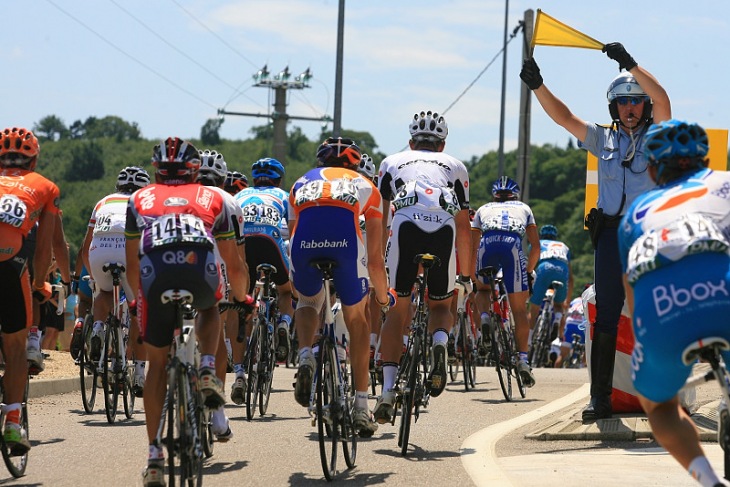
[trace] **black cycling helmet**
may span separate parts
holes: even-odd
[[[339,137],[329,137],[320,146],[317,151],[318,167],[341,167],[353,170],[357,170],[361,160],[362,155],[362,151],[352,139]]]
[[[201,164],[201,160],[198,150],[190,143],[177,137],[170,137],[154,147],[153,151],[152,164],[156,170],[156,179],[165,184],[184,184],[194,182]]]

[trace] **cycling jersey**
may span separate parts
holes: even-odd
[[[2,168],[0,172],[0,262],[10,259],[17,254],[23,245],[23,241],[38,220],[42,212],[47,211],[56,215],[59,211],[59,203],[60,193],[58,188],[54,183],[37,173],[29,170],[14,168]]]
[[[565,243],[558,241],[545,239],[540,241],[540,255],[538,263],[535,269],[536,277],[533,283],[533,293],[530,299],[531,304],[539,305],[544,297],[547,290],[553,281],[558,281],[564,285],[555,291],[554,302],[561,303],[567,299],[568,285],[570,273],[569,263],[572,258],[572,254],[569,248]]]
[[[526,269],[527,260],[522,249],[522,240],[526,233],[527,227],[535,225],[535,220],[531,208],[521,201],[506,201],[502,202],[490,202],[477,209],[471,225],[482,233],[477,256],[477,269],[489,266],[497,267],[502,269],[505,286],[509,294],[528,290],[527,273]],[[480,277],[483,283],[487,283],[486,278]]]
[[[359,303],[368,292],[368,281],[366,265],[366,252],[359,224],[359,216],[363,214],[366,219],[382,218],[380,193],[371,182],[354,171],[341,168],[318,168],[309,171],[296,181],[290,192],[289,202],[295,224],[290,228],[291,273],[294,286],[303,296],[312,297],[318,295],[322,286],[321,273],[309,264],[315,259],[331,259],[337,262],[333,275],[338,295],[345,306]]]
[[[195,183],[172,186],[153,184],[135,192],[129,199],[125,233],[128,239],[139,239],[140,269],[140,284],[138,298],[138,313],[141,328],[145,341],[159,347],[166,346],[171,342],[175,319],[173,306],[161,304],[160,294],[167,289],[186,289],[194,294],[193,307],[207,310],[223,297],[223,282],[220,269],[220,260],[216,255],[216,240],[233,239],[242,234],[240,211],[232,198],[226,198],[223,191]],[[148,327],[149,317],[154,317],[155,327]]]
[[[571,301],[569,309],[566,316],[564,335],[565,340],[562,344],[566,347],[570,347],[573,339],[573,335],[576,334],[580,337],[579,343],[585,343],[585,333],[587,325],[587,320],[583,311],[583,301],[581,297],[576,297]]]
[[[101,199],[94,207],[88,225],[92,230],[92,239],[89,246],[89,257],[90,270],[98,289],[108,292],[112,291],[113,284],[111,273],[103,271],[104,266],[109,263],[115,262],[126,266],[125,243],[124,233],[128,203],[130,195],[121,193],[113,193]],[[122,289],[127,293],[131,293],[131,288],[126,278],[126,273],[122,273]]]
[[[384,199],[391,201],[394,211],[391,227],[391,232],[386,251],[386,263],[389,273],[389,278],[399,296],[404,297],[409,296],[419,267],[413,260],[416,254],[429,253],[436,255],[442,263],[429,272],[429,298],[438,301],[452,296],[456,274],[456,263],[454,248],[456,234],[454,217],[458,212],[469,208],[469,184],[468,173],[462,162],[446,153],[416,150],[407,150],[387,157],[382,161],[379,172],[379,187]]]
[[[285,239],[288,235],[287,221],[289,217],[289,193],[277,187],[249,187],[238,193],[235,197],[237,205],[241,206],[244,222],[244,233],[247,239],[246,258],[249,269],[250,282],[249,293],[252,293],[258,278],[256,268],[260,263],[267,263],[273,265],[278,271],[271,276],[275,284],[282,285],[288,282],[288,275],[290,266],[287,243]]]
[[[632,355],[632,379],[637,390],[652,401],[663,402],[674,396],[691,372],[691,367],[683,364],[681,354],[685,347],[697,340],[716,335],[730,340],[730,331],[726,325],[726,319],[730,311],[730,205],[730,174],[704,169],[661,186],[636,199],[623,219],[619,228],[619,248],[624,270],[634,290],[634,308],[633,324],[636,341]],[[724,353],[726,362],[730,357],[730,353]]]

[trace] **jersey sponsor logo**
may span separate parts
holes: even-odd
[[[718,297],[730,297],[730,294],[726,287],[726,281],[722,280],[716,283],[710,281],[693,283],[690,288],[675,287],[673,283],[668,286],[660,285],[653,288],[652,294],[655,310],[658,317],[663,317],[677,308],[682,308],[693,302],[699,302]]]
[[[144,210],[149,210],[154,207],[156,197],[153,191],[153,187],[148,189],[144,189],[139,192],[139,201],[140,207]]]
[[[162,261],[166,264],[179,264],[177,265],[188,264],[193,265],[197,263],[197,255],[194,251],[190,251],[186,252],[182,250],[177,251],[167,251],[162,254]]]
[[[198,191],[196,198],[196,203],[207,210],[209,210],[212,204],[214,193],[209,189],[203,186],[201,186]]]
[[[667,191],[654,198],[651,198],[639,206],[634,213],[634,221],[642,220],[648,213],[657,213],[675,208],[693,199],[702,197],[709,192],[708,188],[702,183],[694,182],[688,182],[681,186]]]
[[[431,214],[416,212],[415,211],[412,215],[413,220],[423,221],[424,222],[443,223],[443,218],[436,214]]]
[[[397,169],[400,170],[410,165],[419,163],[423,163],[427,164],[436,165],[447,171],[451,172],[452,168],[447,164],[436,160],[418,159],[414,159],[416,160],[409,161],[401,164],[397,166]]]
[[[326,240],[322,241],[310,240],[302,240],[300,244],[300,249],[308,249],[331,248],[347,248],[349,243],[347,239],[344,239],[339,241],[330,241]]]
[[[176,207],[185,206],[189,204],[189,201],[186,199],[181,197],[177,197],[173,196],[174,197],[168,197],[163,203],[164,206],[169,207]]]

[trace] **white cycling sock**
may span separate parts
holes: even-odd
[[[104,322],[102,321],[95,321],[93,327],[93,332],[100,333],[103,329]]]
[[[448,339],[448,333],[443,330],[439,329],[433,333],[433,344],[434,346],[438,344],[446,346]]]
[[[211,354],[201,354],[200,361],[200,370],[208,368],[209,369],[215,369],[215,356]]]
[[[690,464],[688,470],[689,474],[704,487],[712,487],[720,483],[722,483],[712,468],[706,456],[697,456]]]
[[[375,347],[377,346],[378,334],[374,333],[370,333],[370,347]]]
[[[164,459],[164,452],[160,446],[154,444],[150,444],[149,446],[148,455],[148,460],[157,460]]]
[[[397,376],[398,368],[397,364],[393,365],[387,364],[383,364],[383,391],[385,391],[393,389],[395,382]]]
[[[228,428],[228,421],[223,408],[219,406],[219,408],[212,410],[211,418],[212,426],[214,433],[222,434],[226,432]]]
[[[368,410],[368,391],[356,391],[355,394],[354,408],[364,409]]]

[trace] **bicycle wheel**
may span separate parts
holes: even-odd
[[[407,453],[411,424],[411,420],[415,407],[415,399],[417,392],[416,384],[419,373],[419,367],[421,360],[421,338],[416,334],[412,342],[412,348],[405,353],[411,352],[412,354],[404,363],[406,367],[405,371],[406,385],[402,392],[401,409],[401,421],[399,429],[398,445],[401,449],[401,455],[406,457]]]
[[[319,357],[317,361],[316,404],[316,416],[321,464],[325,478],[330,482],[336,474],[337,451],[341,430],[335,422],[338,414],[338,406],[336,398],[337,357],[335,348],[329,340],[322,338],[319,345]]]
[[[466,317],[464,314],[460,314],[459,319],[459,325],[460,329],[459,334],[459,340],[461,348],[461,362],[463,366],[464,382],[465,391],[469,391],[470,388],[474,388],[473,365],[473,360],[469,337],[469,333],[467,327]]]
[[[260,328],[258,325],[253,327],[247,351],[247,367],[248,373],[245,397],[246,409],[246,416],[249,421],[253,419],[257,405],[259,389],[258,369],[261,353],[261,335]]]
[[[511,366],[511,350],[509,346],[508,341],[500,316],[492,316],[493,323],[491,332],[492,334],[492,352],[496,370],[504,397],[508,401],[512,401]]]
[[[105,411],[108,423],[112,424],[115,422],[118,405],[119,393],[118,372],[122,365],[120,360],[119,353],[120,348],[119,343],[118,327],[112,319],[108,319],[105,325],[105,343],[102,352],[103,361],[102,368],[102,383],[104,395]]]
[[[262,365],[264,365],[264,369],[259,376],[259,411],[261,416],[265,415],[268,407],[273,379],[274,369],[276,366],[276,357],[273,348],[273,336],[267,333],[267,337],[265,341],[266,347],[263,351]]]
[[[20,454],[9,447],[5,442],[4,433],[0,437],[0,445],[4,462],[8,470],[14,478],[22,477],[25,473],[28,461],[29,451],[26,451]],[[28,378],[26,378],[23,399],[21,406],[21,419],[20,424],[22,429],[24,429],[30,441],[27,403],[29,384]],[[3,412],[0,416],[0,433],[4,432],[5,428],[6,416]]]
[[[202,485],[202,452],[194,440],[197,436],[200,415],[199,401],[196,397],[197,393],[190,388],[191,381],[185,369],[179,362],[173,366],[172,378],[168,387],[168,408],[167,439],[168,463],[168,477],[170,486],[180,485],[189,487]]]
[[[82,347],[79,354],[79,373],[81,394],[84,411],[89,414],[93,412],[95,401],[97,385],[97,374],[96,367],[89,357],[90,350],[88,346],[93,325],[93,319],[91,315],[87,315],[82,328]]]
[[[511,360],[510,359],[511,373],[515,378],[518,390],[522,398],[526,398],[526,388],[519,373],[517,371],[516,365],[519,358],[518,351],[516,345],[514,333],[515,327],[514,318],[510,309],[508,315],[508,325],[506,328],[507,342],[509,347]]]
[[[122,392],[124,412],[127,419],[132,419],[134,414],[134,409],[136,396],[135,396],[133,391],[134,371],[134,354],[131,359],[125,359],[123,362],[122,380],[123,388]],[[126,335],[124,339],[128,346],[128,339]]]
[[[208,407],[203,407],[200,431],[201,441],[205,458],[211,458],[214,452],[214,436],[212,430],[212,412]]]
[[[458,360],[456,361],[448,364],[449,371],[449,375],[452,382],[456,380],[458,376],[460,362]]]

